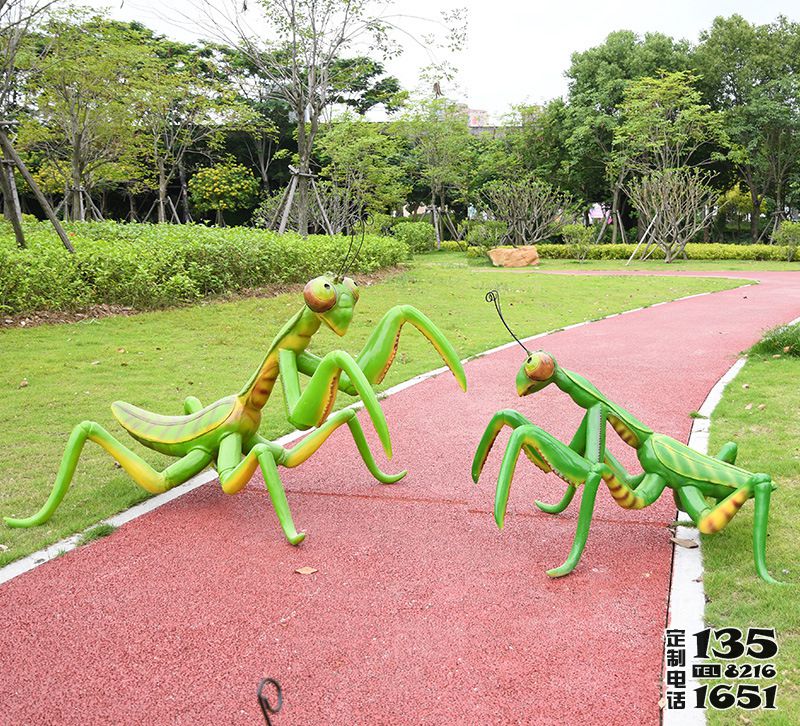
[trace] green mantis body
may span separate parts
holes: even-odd
[[[738,449],[735,443],[727,443],[716,457],[706,456],[667,436],[655,432],[606,397],[584,377],[559,367],[551,354],[541,351],[529,354],[516,379],[518,396],[526,396],[553,383],[587,412],[568,447],[514,410],[499,411],[490,421],[475,453],[472,468],[472,479],[477,483],[489,452],[500,431],[506,426],[514,429],[503,458],[496,491],[494,514],[498,527],[503,527],[510,487],[519,455],[522,451],[541,471],[554,473],[567,483],[567,489],[561,501],[555,504],[535,502],[542,511],[556,515],[566,509],[579,486],[584,487],[575,537],[565,564],[548,571],[549,576],[558,577],[570,573],[578,563],[586,543],[597,491],[604,482],[617,504],[627,509],[641,509],[655,502],[666,488],[672,489],[677,506],[687,512],[702,533],[709,534],[722,530],[748,499],[755,498],[753,545],[756,571],[768,584],[777,582],[768,574],[765,559],[767,524],[771,492],[776,488],[767,474],[752,473],[734,465]],[[606,448],[607,423],[626,444],[636,450],[643,474],[629,474]]]
[[[407,473],[387,474],[378,469],[354,410],[350,407],[331,414],[339,389],[361,398],[388,458],[392,453],[387,422],[371,385],[382,381],[395,356],[401,330],[406,322],[413,324],[432,343],[465,391],[467,381],[457,353],[439,329],[423,313],[408,305],[395,306],[386,313],[356,358],[340,349],[319,358],[306,350],[313,335],[325,324],[341,337],[347,332],[360,292],[355,282],[347,277],[325,275],[310,281],[304,289],[304,306],[285,324],[271,344],[261,364],[240,391],[204,407],[195,397],[186,398],[183,416],[162,416],[120,401],[111,405],[114,415],[131,436],[146,447],[179,459],[164,470],[159,472],[94,421],[84,421],[72,430],[50,497],[37,513],[25,519],[4,518],[11,527],[28,527],[45,523],[61,502],[69,486],[86,440],[93,441],[107,451],[137,483],[151,493],[161,493],[187,480],[208,466],[215,463],[223,491],[231,495],[243,489],[259,467],[286,538],[293,544],[299,544],[305,535],[296,531],[277,467],[295,467],[306,461],[339,426],[346,424],[370,473],[381,483],[395,483]],[[288,421],[301,430],[318,427],[301,442],[289,450],[259,435],[262,410],[279,378],[283,387]],[[300,374],[311,378],[303,391],[300,385]]]

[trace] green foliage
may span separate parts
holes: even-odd
[[[614,131],[615,165],[623,169],[634,169],[645,173],[650,170],[678,169],[686,166],[699,149],[707,144],[725,145],[726,139],[722,126],[722,115],[702,103],[701,92],[696,88],[697,76],[687,71],[678,71],[654,77],[645,77],[632,82],[626,89],[620,109],[622,120]],[[711,155],[707,153],[701,158],[706,161]]]
[[[136,78],[149,58],[145,40],[152,33],[140,25],[110,21],[85,9],[69,8],[62,12],[51,14],[41,29],[41,35],[29,38],[40,58],[24,69],[26,79],[25,102],[36,109],[36,114],[23,116],[19,128],[18,147],[31,153],[44,167],[39,176],[49,190],[63,192],[65,186],[93,188],[103,183],[128,179],[137,174],[133,169],[138,146],[133,140],[134,115],[132,105]],[[71,215],[76,218],[79,213],[75,207]]]
[[[788,261],[793,261],[797,255],[798,245],[800,245],[800,222],[795,222],[783,221],[772,237],[773,242],[786,248]]]
[[[451,199],[460,199],[466,194],[471,165],[471,138],[465,113],[458,105],[444,98],[421,101],[409,109],[400,121],[396,122],[395,128],[399,135],[406,139],[411,149],[410,159],[413,164],[411,172],[415,180],[429,189],[431,197],[441,204],[446,194]]]
[[[750,348],[749,353],[763,356],[784,355],[796,357],[800,357],[800,323],[796,323],[792,325],[784,325],[776,327],[768,331],[760,341]]]
[[[259,189],[258,182],[249,169],[238,163],[229,162],[209,167],[205,167],[197,171],[190,181],[189,188],[192,201],[196,208],[201,212],[215,211],[219,212],[250,207],[255,203]]]
[[[429,222],[425,221],[419,221],[417,222],[399,222],[392,227],[392,232],[394,236],[408,246],[408,248],[413,254],[422,253],[431,251],[434,247],[436,240],[435,230]]]
[[[322,174],[338,185],[347,188],[355,202],[369,212],[377,213],[401,207],[409,191],[409,187],[401,161],[400,139],[386,132],[381,126],[358,117],[343,116],[324,129],[316,141],[315,150],[322,162]]]
[[[561,230],[561,233],[564,243],[568,245],[573,257],[581,261],[585,259],[597,235],[594,227],[588,227],[584,224],[577,223],[565,225]]]
[[[0,312],[13,314],[47,310],[75,310],[94,304],[120,305],[140,309],[159,308],[193,301],[203,297],[278,284],[303,282],[317,274],[339,267],[350,239],[344,237],[279,235],[271,232],[246,228],[219,229],[196,225],[154,225],[86,222],[71,224],[67,227],[77,254],[69,256],[46,223],[25,224],[29,248],[21,251],[15,247],[13,235],[0,234]],[[400,239],[367,235],[352,272],[362,273],[397,264],[408,256],[408,246]]]
[[[744,245],[713,243],[688,243],[684,249],[689,260],[758,260],[779,261],[787,259],[787,247],[766,244]],[[586,259],[599,260],[609,260],[628,259],[636,248],[636,244],[599,244],[590,246]],[[537,250],[540,258],[561,259],[569,259],[573,257],[573,251],[568,245],[556,244],[537,244]],[[650,259],[664,259],[664,250],[656,249]]]
[[[468,245],[486,249],[494,248],[502,244],[508,233],[508,227],[506,223],[499,221],[490,220],[471,224],[468,228],[465,240]]]

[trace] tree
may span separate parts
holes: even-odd
[[[255,124],[256,116],[215,73],[203,72],[195,47],[170,43],[173,51],[160,57],[154,54],[142,68],[135,81],[137,86],[134,98],[135,123],[141,137],[141,154],[155,175],[158,197],[157,204],[158,222],[166,222],[167,213],[167,189],[175,175],[185,170],[186,155],[206,145],[212,149],[221,147],[227,132]],[[158,51],[162,39],[153,37],[154,52]],[[173,205],[173,216],[178,214]]]
[[[389,133],[385,125],[379,125],[351,115],[344,115],[322,130],[316,149],[320,162],[322,175],[328,178],[338,186],[349,190],[349,196],[360,210],[369,213],[381,213],[401,207],[408,193],[409,188],[401,161],[401,144],[397,137]]]
[[[629,195],[639,215],[640,224],[650,229],[650,245],[655,244],[663,250],[667,264],[684,252],[685,247],[707,224],[714,212],[714,202],[718,193],[709,185],[709,174],[698,169],[684,167],[653,170],[631,183],[628,188]]]
[[[752,209],[759,210],[765,198],[771,195],[775,211],[774,222],[778,225],[783,214],[787,186],[797,169],[800,152],[800,108],[797,101],[800,95],[800,25],[779,17],[773,24],[753,25],[737,14],[727,18],[717,17],[710,30],[703,34],[694,57],[698,71],[702,78],[701,86],[709,105],[723,113],[724,127],[732,145],[726,157],[736,168],[751,197]],[[759,239],[758,214],[753,214],[750,221],[752,242]]]
[[[573,221],[574,205],[570,197],[543,181],[530,177],[512,181],[493,182],[486,185],[483,193],[495,218],[507,225],[507,239],[514,245],[532,244],[556,234],[565,223]]]
[[[391,17],[380,15],[386,5],[378,0],[260,0],[258,7],[261,11],[263,26],[256,33],[246,26],[242,13],[237,11],[233,18],[224,18],[225,25],[232,25],[234,34],[233,44],[257,67],[259,72],[293,111],[296,122],[298,214],[299,233],[306,235],[308,228],[309,184],[313,147],[318,133],[323,112],[340,97],[345,79],[351,76],[353,70],[341,61],[356,42],[369,40],[376,53],[385,54],[397,51],[398,47],[392,40],[391,34],[395,27]],[[213,0],[200,0],[212,20],[216,32],[220,32],[219,14]],[[459,32],[448,32],[448,40],[451,46],[464,40]],[[452,13],[445,18],[458,23],[461,15]]]
[[[445,98],[421,100],[411,107],[396,124],[397,132],[406,138],[410,146],[409,159],[412,165],[412,175],[426,186],[429,194],[430,206],[437,238],[437,247],[441,245],[442,233],[440,215],[448,199],[463,199],[469,185],[471,153],[471,138],[465,112],[461,107]]]
[[[55,0],[0,0],[0,112],[3,124],[0,128],[0,161],[3,167],[0,173],[0,186],[4,199],[4,213],[11,222],[18,246],[24,248],[26,244],[21,222],[21,210],[15,175],[11,167],[16,167],[33,193],[67,250],[72,253],[74,249],[35,179],[17,153],[6,131],[6,126],[17,117],[19,109],[18,97],[24,85],[24,74],[34,68],[35,53],[28,53],[29,57],[20,64],[19,59],[31,45],[29,40],[42,14],[54,4]]]
[[[567,144],[569,136],[569,110],[563,99],[557,98],[542,106],[534,105],[524,105],[516,106],[506,123],[509,128],[506,141],[512,155],[518,159],[518,164],[535,177],[546,179],[560,187],[571,191],[582,198],[589,200],[591,195],[580,175],[576,175],[569,162],[570,149]]]
[[[35,112],[20,124],[19,139],[22,146],[40,151],[62,173],[70,218],[84,220],[87,206],[93,206],[90,195],[92,187],[128,155],[136,154],[130,142],[133,121],[132,80],[147,59],[147,49],[141,42],[141,33],[136,27],[122,23],[107,21],[98,16],[88,17],[82,12],[72,10],[64,14],[52,16],[43,26],[44,35],[40,40],[42,60],[32,73],[26,88],[27,99],[35,106]]]
[[[615,175],[623,178],[630,172],[646,173],[652,170],[678,169],[694,164],[704,164],[711,160],[713,145],[724,145],[726,141],[720,114],[701,102],[701,95],[695,85],[697,78],[692,72],[679,71],[654,77],[645,77],[632,82],[628,85],[620,111],[621,120],[614,131],[614,157],[612,163]]]
[[[200,212],[216,212],[216,224],[224,226],[224,212],[250,207],[255,203],[258,193],[258,182],[249,170],[243,165],[230,161],[210,167],[205,167],[197,171],[190,180],[189,185],[192,202]]]
[[[620,121],[618,109],[623,101],[625,89],[630,81],[647,76],[654,77],[661,71],[671,72],[690,68],[689,44],[658,33],[647,33],[643,38],[630,31],[624,30],[611,33],[601,45],[572,55],[571,65],[567,73],[569,88],[565,125],[568,132],[564,145],[567,152],[565,163],[567,177],[571,182],[569,188],[579,190],[587,201],[610,201],[613,217],[622,205],[623,178],[616,176],[609,179],[607,173],[613,153],[614,131]],[[615,225],[612,242],[616,240],[617,229]]]

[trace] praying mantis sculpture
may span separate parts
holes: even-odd
[[[70,484],[86,440],[93,441],[107,451],[138,484],[151,493],[161,493],[189,479],[210,464],[215,463],[223,491],[231,495],[244,488],[259,466],[274,508],[287,540],[296,546],[306,535],[296,531],[277,467],[295,467],[305,462],[341,424],[348,425],[367,470],[382,484],[395,483],[408,473],[386,474],[378,468],[353,408],[346,408],[331,415],[338,391],[360,396],[388,458],[393,456],[387,422],[371,385],[382,381],[395,358],[402,326],[408,322],[418,329],[434,346],[464,391],[467,381],[457,353],[442,332],[422,312],[407,304],[391,308],[383,317],[356,358],[342,350],[334,350],[321,358],[305,350],[323,323],[339,336],[346,335],[360,294],[357,284],[349,277],[329,273],[309,281],[304,290],[304,305],[282,328],[270,346],[263,361],[239,393],[222,398],[204,408],[196,397],[188,397],[184,403],[185,416],[162,416],[121,401],[111,404],[115,417],[132,437],[148,448],[181,459],[159,472],[97,423],[85,420],[73,429],[49,499],[36,514],[24,519],[4,518],[11,527],[28,527],[45,523],[60,504]],[[301,442],[288,450],[258,434],[262,411],[279,377],[283,387],[288,422],[302,430],[318,427]],[[301,393],[300,374],[311,377]]]
[[[539,391],[553,383],[587,412],[568,446],[513,410],[501,410],[492,417],[477,448],[472,465],[472,479],[477,483],[490,450],[500,431],[507,425],[513,430],[502,461],[496,490],[494,516],[498,527],[503,528],[510,486],[521,451],[542,471],[554,473],[568,485],[561,502],[552,505],[536,500],[537,508],[554,515],[565,510],[580,486],[584,486],[575,536],[570,553],[563,564],[546,572],[553,578],[569,574],[578,564],[586,543],[598,488],[601,482],[605,483],[616,503],[625,509],[641,509],[654,503],[666,488],[672,489],[676,505],[687,513],[705,535],[722,530],[748,499],[755,498],[753,545],[756,572],[766,583],[777,584],[766,568],[766,541],[770,496],[776,488],[768,474],[749,472],[736,466],[737,444],[726,443],[716,457],[704,455],[669,437],[655,432],[605,396],[584,377],[560,367],[553,356],[543,351],[530,352],[514,334],[503,319],[497,291],[490,291],[485,298],[494,304],[504,325],[526,352],[527,357],[516,377],[517,394],[521,397]],[[635,450],[644,473],[631,475],[606,448],[606,424],[611,426],[621,439]]]

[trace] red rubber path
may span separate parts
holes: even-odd
[[[299,549],[285,543],[260,481],[235,497],[223,496],[216,483],[206,485],[96,541],[0,587],[0,722],[4,724],[263,724],[254,693],[260,677],[271,676],[283,683],[286,704],[272,724],[657,724],[662,641],[671,562],[668,525],[675,511],[669,496],[642,512],[621,511],[602,489],[583,560],[571,577],[550,581],[544,570],[563,562],[573,537],[578,498],[564,514],[550,517],[531,506],[533,497],[553,501],[563,492],[559,481],[522,460],[511,493],[505,531],[498,532],[491,515],[496,477],[507,434],[498,441],[479,487],[468,478],[472,453],[491,414],[511,406],[567,441],[582,415],[558,390],[516,399],[513,383],[522,355],[517,346],[468,363],[469,395],[461,394],[450,375],[428,380],[384,400],[396,456],[386,469],[409,468],[407,479],[392,487],[381,487],[366,473],[345,428],[301,468],[282,472],[296,524],[309,534]],[[685,441],[694,411],[715,382],[764,329],[800,315],[800,274],[765,272],[740,276],[759,279],[762,284],[662,305],[551,335],[535,344],[552,352],[565,367],[582,372],[610,397],[659,430]],[[293,572],[305,564],[320,570],[309,577]],[[536,287],[535,275],[518,282]]]

